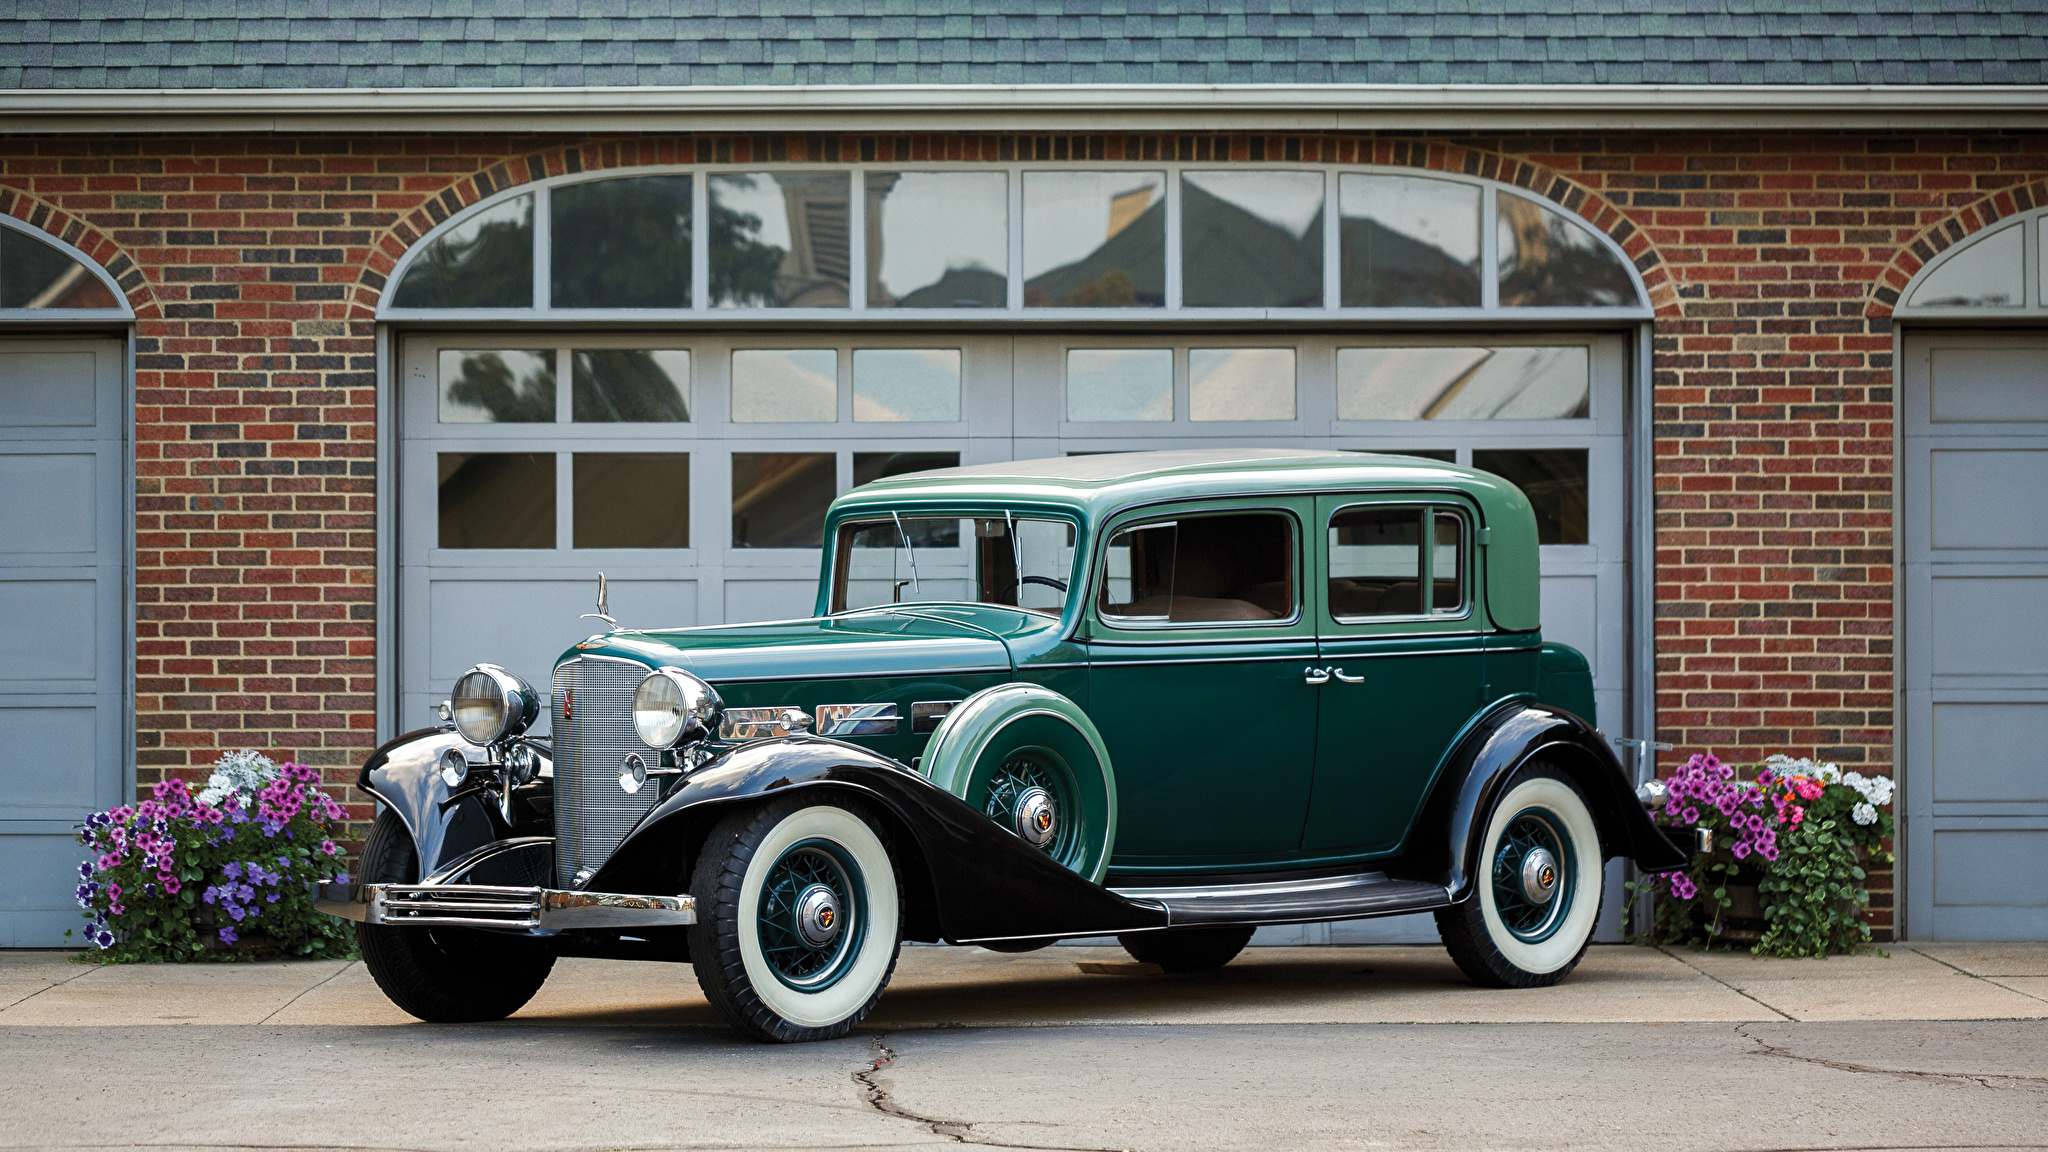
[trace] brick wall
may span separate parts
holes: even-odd
[[[1988,221],[2034,204],[2048,166],[2048,138],[2022,135],[1647,133],[1407,137],[1085,136],[640,137],[593,142],[504,137],[190,137],[0,140],[0,208],[80,245],[116,274],[137,311],[139,785],[172,771],[193,777],[224,748],[254,746],[322,766],[340,787],[373,742],[375,389],[373,312],[386,275],[408,244],[460,206],[516,182],[605,166],[675,162],[1168,159],[1366,162],[1454,170],[1510,181],[1562,201],[1617,238],[1642,269],[1658,312],[1655,341],[1658,705],[1663,739],[1741,760],[1780,750],[1890,771],[1893,685],[1890,304],[1920,262]]]

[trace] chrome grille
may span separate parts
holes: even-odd
[[[572,887],[580,870],[599,867],[656,801],[657,788],[648,787],[630,796],[618,787],[619,764],[629,752],[649,755],[633,727],[631,712],[633,693],[648,672],[646,665],[614,658],[585,656],[568,661],[557,667],[552,701],[555,738],[554,780],[557,884]],[[561,714],[566,699],[570,705],[568,717]]]

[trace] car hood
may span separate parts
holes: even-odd
[[[565,660],[582,654],[624,657],[654,666],[681,667],[713,683],[769,679],[888,676],[938,672],[1013,671],[1012,644],[1058,628],[1058,622],[1032,613],[970,605],[917,605],[797,620],[660,630],[614,632],[591,637],[563,654]]]

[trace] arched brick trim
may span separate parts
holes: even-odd
[[[1899,248],[1874,284],[1865,314],[1871,317],[1890,317],[1899,305],[1901,293],[1915,275],[1944,251],[2010,217],[2048,204],[2048,177],[1996,192],[1959,210],[1930,227]]]
[[[434,228],[476,202],[520,185],[562,175],[613,168],[710,163],[875,163],[1055,161],[1187,161],[1364,164],[1463,174],[1510,184],[1555,203],[1614,240],[1641,274],[1652,307],[1660,314],[1677,314],[1679,303],[1673,279],[1650,239],[1622,210],[1597,193],[1551,169],[1500,154],[1438,141],[1390,139],[1367,136],[1139,135],[1024,136],[955,134],[852,135],[756,135],[631,138],[558,147],[507,159],[453,182],[401,217],[377,240],[360,274],[356,291],[357,316],[372,318],[392,270],[407,251]]]
[[[160,315],[153,287],[143,272],[120,245],[104,233],[52,204],[11,188],[0,188],[0,211],[76,248],[98,263],[118,284],[137,318],[152,318]]]

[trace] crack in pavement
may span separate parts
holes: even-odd
[[[1789,1022],[1798,1022],[1795,1017],[1690,962],[1667,946],[1657,944],[1656,949],[1713,982],[1722,986],[1755,1003]]]
[[[916,1113],[898,1105],[878,1080],[880,1072],[892,1066],[898,1054],[884,1043],[888,1033],[880,1033],[870,1040],[869,1047],[876,1054],[866,1069],[854,1072],[851,1077],[861,1088],[866,1102],[884,1115],[922,1125],[935,1135],[947,1138],[959,1144],[1037,1152],[1131,1152],[1125,1149],[1011,1143],[982,1137],[973,1133],[974,1122],[945,1120]]]
[[[313,985],[304,989],[278,1008],[256,1023],[260,1026],[268,1023],[307,995],[339,977],[361,961],[352,960],[345,963],[340,969]]]
[[[1884,1075],[1913,1079],[1968,1082],[1991,1088],[1995,1080],[2026,1084],[2048,1084],[2048,1076],[2038,1076],[1992,1073],[1955,1073],[1883,1068],[1799,1054],[1774,1045],[1745,1031],[1746,1025],[1737,1024],[1734,1033],[1758,1045],[1760,1050],[1754,1054],[1783,1058],[1852,1073]]]

